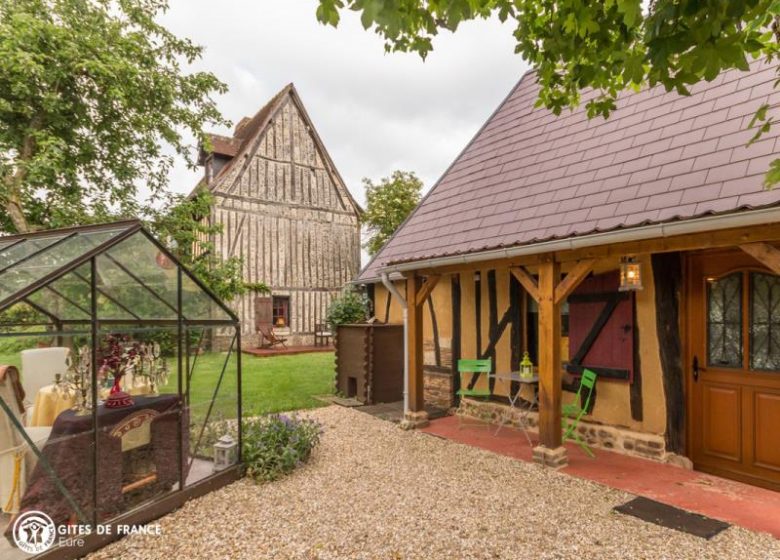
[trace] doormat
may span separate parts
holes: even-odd
[[[730,524],[668,505],[643,497],[638,497],[626,503],[612,508],[618,512],[636,517],[645,521],[703,538],[708,540],[728,528]]]

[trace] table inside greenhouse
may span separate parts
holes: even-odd
[[[181,430],[182,461],[186,466],[188,445],[187,415],[182,413],[181,401],[176,394],[164,394],[157,396],[136,396],[131,407],[108,409],[101,405],[98,409],[98,470],[97,489],[99,518],[107,518],[124,511],[124,487],[127,479],[125,455],[128,439],[135,440],[129,447],[146,447],[154,467],[154,486],[159,489],[171,489],[180,479],[178,443]],[[93,511],[93,414],[80,415],[69,409],[58,416],[52,428],[51,436],[42,450],[43,455],[84,515],[91,519]],[[76,514],[72,505],[39,461],[33,472],[21,504],[21,511],[36,510],[45,512],[58,524],[76,521]],[[146,441],[137,442],[139,431],[142,439],[145,426]]]

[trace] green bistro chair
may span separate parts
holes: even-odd
[[[481,374],[489,374],[492,370],[492,359],[462,359],[458,361],[458,370],[460,381],[460,389],[456,392],[459,397],[467,397],[488,399],[491,395],[489,387],[481,389],[476,388],[469,388],[472,382],[476,384]],[[458,414],[459,422],[459,429],[463,424],[463,416]],[[489,423],[479,423],[489,425]]]
[[[581,437],[577,429],[581,418],[589,409],[591,400],[597,377],[593,371],[584,368],[581,378],[579,387],[573,403],[563,405],[562,410],[562,415],[563,441],[571,440],[576,442],[591,458],[595,458],[595,455],[586,443]],[[583,392],[585,396],[584,404],[580,406],[582,402]]]

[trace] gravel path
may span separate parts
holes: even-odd
[[[190,503],[160,520],[163,536],[130,536],[91,555],[91,559],[329,559],[582,559],[780,559],[780,540],[733,526],[709,541],[663,528],[612,512],[610,508],[631,498],[629,494],[484,451],[414,432],[403,432],[394,425],[353,410],[332,406],[309,413],[325,424],[325,434],[310,463],[281,481],[260,486],[243,480]]]

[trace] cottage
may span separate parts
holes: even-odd
[[[611,118],[588,120],[583,107],[558,117],[534,105],[539,89],[532,71],[523,77],[398,231],[362,272],[357,281],[369,286],[379,321],[402,322],[402,304],[408,305],[408,424],[425,424],[424,403],[456,404],[458,358],[491,358],[496,372],[516,371],[526,350],[539,372],[539,445],[534,451],[535,461],[550,465],[566,464],[566,450],[561,441],[561,404],[572,400],[584,367],[597,372],[596,399],[582,426],[586,437],[597,446],[678,464],[780,490],[780,219],[780,190],[764,190],[763,177],[777,152],[777,129],[749,146],[748,122],[762,103],[777,106],[776,67],[756,62],[748,72],[726,72],[713,82],[696,84],[688,97],[656,88],[622,94]],[[459,404],[467,410],[502,407],[510,388],[483,377],[478,383],[492,386],[492,402],[465,399]]]
[[[243,259],[245,282],[264,283],[273,290],[269,297],[247,294],[232,303],[241,320],[244,340],[256,344],[268,343],[261,333],[271,330],[292,345],[312,345],[317,325],[324,322],[325,313],[331,299],[358,272],[360,264],[360,209],[340,176],[301,101],[293,84],[288,84],[252,117],[240,120],[231,137],[212,134],[210,150],[201,147],[199,163],[205,170],[199,187],[209,189],[216,197],[211,213],[205,220],[223,225],[221,232],[211,240],[222,259],[237,256]]]

